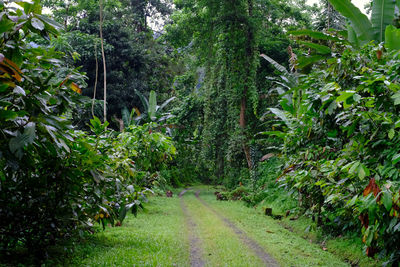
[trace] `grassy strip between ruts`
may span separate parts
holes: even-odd
[[[74,257],[67,266],[190,266],[189,259],[189,248],[185,234],[184,226],[184,217],[180,206],[178,197],[168,198],[156,197],[152,197],[150,203],[146,204],[146,212],[139,213],[137,219],[130,215],[124,223],[122,227],[109,228],[77,246],[75,252]]]
[[[232,230],[225,225],[223,221],[219,218],[196,199],[193,191],[189,191],[184,195],[185,202],[193,219],[196,223],[198,227],[198,231],[197,235],[201,238],[203,249],[203,258],[206,262],[206,266],[263,266],[263,262],[244,244]]]

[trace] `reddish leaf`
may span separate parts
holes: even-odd
[[[376,54],[379,61],[382,57],[383,53],[383,51],[382,50],[378,50],[377,52],[376,50]]]
[[[9,75],[13,77],[19,82],[23,81],[22,80],[22,72],[18,66],[12,61],[4,57],[4,55],[0,54],[3,56],[0,62],[0,66],[1,70],[2,71],[9,74]]]
[[[363,227],[368,228],[369,224],[369,219],[368,214],[364,213],[365,214],[361,214],[359,217],[360,220]]]
[[[374,178],[371,178],[369,183],[367,187],[364,190],[363,195],[366,196],[373,192],[374,196],[376,197],[381,191]]]
[[[283,176],[292,171],[296,169],[296,166],[293,164],[291,165],[283,171],[283,173],[275,180],[277,181],[283,177]]]

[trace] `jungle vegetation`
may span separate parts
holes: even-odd
[[[145,209],[149,196],[194,183],[221,185],[225,188],[224,199],[244,200],[250,206],[281,200],[281,211],[311,218],[326,235],[356,234],[362,238],[366,256],[383,259],[387,265],[397,266],[400,261],[400,19],[400,0],[370,0],[368,16],[347,0],[325,0],[311,7],[305,0],[69,0],[0,0],[0,251],[9,256],[25,250],[39,262],[49,257],[47,248],[93,233],[94,226],[120,226],[129,212],[135,214]]]

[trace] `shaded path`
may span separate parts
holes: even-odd
[[[197,227],[196,223],[194,222],[189,213],[186,204],[184,203],[183,196],[190,189],[186,189],[179,193],[179,195],[181,207],[183,211],[186,223],[188,230],[188,235],[190,246],[190,258],[191,266],[194,267],[202,267],[204,266],[204,262],[202,258],[202,254],[201,241],[195,234],[195,230]]]
[[[264,262],[266,266],[273,267],[278,267],[279,265],[269,254],[265,252],[263,248],[254,240],[248,236],[233,223],[230,220],[219,213],[214,209],[199,196],[200,192],[201,191],[196,191],[195,195],[198,200],[206,207],[216,215],[230,228],[234,231],[234,232],[240,239],[245,244]]]

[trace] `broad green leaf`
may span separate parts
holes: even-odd
[[[360,166],[360,162],[359,161],[355,161],[352,166],[349,170],[349,173],[354,174],[359,166]]]
[[[25,146],[33,143],[36,137],[36,127],[35,123],[31,123],[33,122],[27,124],[27,126],[25,126],[23,134],[19,134],[14,138],[10,139],[9,144],[10,151],[15,154],[18,158],[22,158],[22,150]]]
[[[348,25],[347,28],[348,33],[347,36],[350,43],[355,47],[360,47],[359,39],[358,38],[356,33],[354,29],[351,25]]]
[[[393,228],[396,224],[398,220],[396,219],[398,218],[393,218],[389,224],[388,228],[388,232],[389,231],[393,230]]]
[[[392,163],[393,165],[397,164],[400,160],[400,154],[395,154],[397,155],[394,155],[392,159]]]
[[[390,25],[386,27],[385,36],[385,47],[389,50],[400,50],[400,29],[399,29],[392,25]]]
[[[291,121],[290,121],[285,112],[279,109],[273,108],[269,108],[270,111],[279,118],[289,127],[293,126],[292,125]]]
[[[373,39],[372,25],[367,16],[360,11],[350,0],[329,0],[329,1],[335,9],[345,17],[349,19],[354,30],[361,44],[367,43]]]
[[[31,23],[32,26],[36,29],[41,31],[45,29],[43,28],[45,27],[43,22],[36,18],[32,18]]]
[[[392,196],[389,192],[385,191],[384,193],[383,191],[383,196],[382,200],[385,207],[387,211],[391,211],[389,210],[391,209],[393,204],[392,200]]]
[[[337,108],[337,103],[336,101],[332,101],[328,107],[325,112],[330,115],[332,115]]]
[[[0,106],[3,107],[7,107],[12,105],[12,103],[8,101],[6,101],[0,100]]]
[[[1,93],[5,91],[9,88],[9,85],[5,83],[1,83],[3,84],[0,84],[0,93]]]
[[[372,24],[372,28],[374,36],[374,40],[378,41],[379,43],[384,41],[386,27],[392,24],[393,22],[395,11],[395,1],[391,0],[374,0],[372,10],[371,20]]]
[[[0,112],[0,120],[4,120],[9,121],[7,120],[12,120],[18,117],[18,113],[11,110],[5,110],[1,109]]]
[[[19,86],[16,86],[13,91],[15,94],[20,95],[26,96],[25,90]]]
[[[347,164],[341,168],[341,171],[345,171],[349,169],[354,163],[355,162],[351,162]]]
[[[388,135],[389,139],[392,140],[394,138],[395,134],[395,130],[394,129],[390,129]]]
[[[308,47],[313,49],[317,52],[324,55],[329,54],[331,54],[331,49],[327,46],[314,43],[310,42],[300,41],[297,42],[301,44],[302,44]]]
[[[119,213],[118,219],[121,223],[125,218],[127,213],[127,209],[125,205],[122,205],[121,208],[120,208],[118,213]]]
[[[7,32],[13,29],[14,25],[14,23],[6,18],[7,17],[3,16],[3,19],[0,20],[0,34],[1,34],[5,32]]]
[[[149,108],[148,113],[151,120],[156,120],[157,103],[156,98],[156,93],[153,89],[150,93],[149,100]]]
[[[176,97],[172,97],[168,99],[162,104],[160,106],[158,109],[159,113],[160,112],[171,102],[176,99]]]
[[[374,237],[374,233],[371,229],[371,228],[370,226],[367,230],[366,234],[367,236],[366,240],[366,244],[368,247],[371,246],[372,241]]]
[[[15,1],[16,3],[22,7],[23,7],[25,13],[28,14],[32,12],[37,14],[41,14],[42,10],[41,3],[40,5],[40,0],[36,0],[30,1],[25,0],[21,1]]]
[[[58,30],[62,29],[63,27],[62,25],[48,17],[49,16],[43,15],[39,15],[41,14],[35,16],[37,16],[41,20],[46,23]]]
[[[264,54],[259,55],[262,57],[275,67],[276,69],[282,73],[286,74],[290,74],[289,73],[285,67],[281,65],[271,58]]]
[[[358,172],[358,176],[362,181],[365,177],[370,175],[370,171],[369,170],[364,164],[360,164],[359,167]]]
[[[352,207],[356,202],[358,198],[358,197],[356,194],[352,199],[347,202],[346,206],[348,207]]]
[[[392,96],[392,98],[394,101],[394,105],[399,105],[400,103],[400,92],[398,92]]]
[[[355,93],[355,91],[343,91],[345,92],[341,92],[340,94],[341,95],[336,98],[336,102],[345,102],[348,98],[353,97],[353,96]]]
[[[147,98],[140,92],[136,90],[135,91],[135,92],[139,97],[142,103],[145,110],[148,111],[149,107],[149,102]]]
[[[315,56],[302,57],[298,58],[298,63],[297,67],[301,69],[313,64],[319,61],[324,58],[322,55],[313,55]]]

